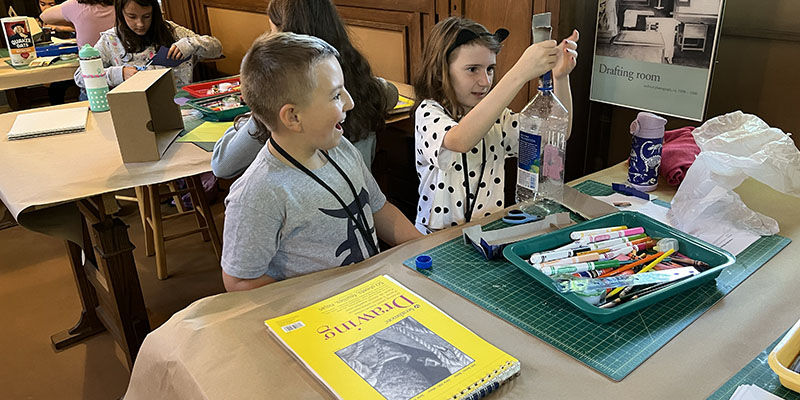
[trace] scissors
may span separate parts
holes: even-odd
[[[537,221],[543,219],[543,217],[538,215],[533,215],[525,212],[521,210],[516,209],[514,210],[510,210],[501,220],[505,222],[511,224],[522,224]]]

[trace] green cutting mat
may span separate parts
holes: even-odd
[[[55,65],[68,64],[73,64],[77,67],[79,66],[79,62],[77,59],[69,60],[63,60],[59,59],[54,61],[49,64],[51,66]],[[20,70],[25,70],[29,69],[40,68],[41,67],[32,67],[28,65],[24,65],[18,66],[13,65],[10,59],[3,61],[7,64],[15,69]]]
[[[790,390],[782,386],[777,375],[772,371],[767,362],[768,356],[771,351],[777,344],[783,336],[783,335],[777,339],[754,359],[710,396],[707,398],[710,400],[728,400],[732,395],[738,386],[746,384],[756,385],[769,392],[784,399],[791,400],[800,400],[800,394]]]
[[[543,287],[532,278],[504,259],[486,262],[470,245],[465,245],[461,236],[425,252],[433,258],[433,269],[419,272],[435,281],[616,381],[621,380],[782,249],[790,243],[790,239],[775,235],[761,238],[737,256],[737,262],[724,270],[716,280],[692,289],[607,324],[595,323],[560,297]],[[609,195],[614,192],[606,185],[591,180],[574,186],[578,190],[593,196]],[[488,225],[488,229],[506,226],[503,222],[497,221]],[[414,269],[414,257],[403,262],[407,266]]]

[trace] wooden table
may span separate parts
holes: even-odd
[[[73,61],[60,63],[54,65],[24,69],[16,69],[5,62],[8,58],[0,58],[0,90],[6,90],[73,79],[75,71],[79,66],[79,62],[77,59]]]
[[[79,66],[79,60],[58,63],[53,65],[41,67],[21,69],[17,69],[8,64],[7,49],[4,53],[0,52],[4,57],[0,59],[0,90],[5,90],[8,102],[12,109],[17,110],[25,107],[29,102],[25,95],[18,90],[26,87],[62,81],[73,80],[74,73]]]
[[[101,195],[123,189],[158,183],[210,171],[211,154],[190,143],[173,143],[158,162],[122,163],[110,113],[89,113],[86,132],[10,141],[4,137],[18,114],[54,108],[88,107],[88,102],[80,102],[0,115],[0,183],[0,198],[20,224],[29,229],[66,239],[71,262],[83,309],[78,322],[72,329],[52,336],[53,346],[60,348],[73,344],[105,329],[118,341],[131,366],[142,341],[150,327],[127,232],[127,225],[110,214],[114,211],[107,209]],[[86,252],[86,262],[82,262],[81,249]]]
[[[460,235],[461,229],[449,229],[399,246],[354,266],[333,269],[280,282],[247,292],[229,293],[201,299],[178,313],[146,338],[134,368],[126,400],[157,398],[186,399],[260,398],[331,398],[324,387],[266,332],[263,320],[296,310],[350,288],[380,274],[388,274],[428,300],[485,339],[518,358],[522,364],[522,375],[498,391],[497,399],[638,399],[702,399],[709,395],[778,337],[800,317],[797,298],[800,269],[796,267],[800,246],[791,244],[619,383],[614,382],[561,352],[403,265],[404,260]],[[800,199],[780,194],[757,182],[748,179],[737,191],[750,207],[778,219],[782,235],[800,240]],[[605,183],[625,181],[626,167],[618,165],[580,179],[591,179]],[[657,192],[661,199],[670,199],[675,189],[662,186]],[[484,223],[499,217],[499,213],[474,222]]]

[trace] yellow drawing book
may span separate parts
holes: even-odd
[[[428,302],[388,276],[379,276],[358,286],[298,311],[264,321],[270,333],[301,361],[334,395],[341,399],[478,399],[492,392],[519,373],[520,367],[519,361],[490,344]]]

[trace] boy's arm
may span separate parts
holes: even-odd
[[[242,291],[257,288],[277,281],[276,280],[266,275],[253,279],[243,279],[228,275],[223,269],[222,276],[225,289],[229,292],[238,291]]]
[[[394,246],[422,236],[422,235],[400,211],[397,207],[386,201],[383,207],[378,211],[373,214],[374,224],[379,238],[390,245]]]

